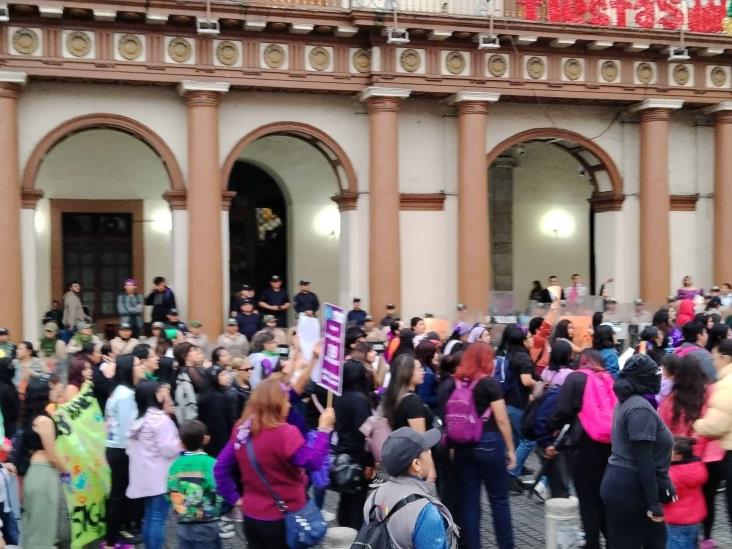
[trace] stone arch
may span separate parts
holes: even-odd
[[[303,123],[288,121],[284,121],[264,125],[252,131],[239,140],[227,156],[222,169],[222,190],[227,191],[230,176],[234,165],[243,151],[256,140],[269,135],[285,135],[305,140],[316,148],[332,166],[339,186],[338,196],[357,196],[358,188],[356,173],[350,160],[340,145],[326,133],[313,126]]]
[[[487,155],[487,167],[491,166],[500,156],[512,147],[530,141],[554,139],[569,142],[577,145],[577,149],[571,149],[565,146],[558,145],[564,150],[575,158],[588,172],[594,191],[590,201],[593,212],[620,210],[625,197],[623,191],[624,187],[622,177],[615,163],[607,152],[592,140],[578,133],[568,130],[553,128],[534,128],[516,134],[504,140],[495,146]],[[595,174],[600,171],[605,171],[612,186],[610,191],[600,191]],[[587,151],[597,160],[597,164],[592,164],[584,157],[578,153]]]
[[[131,118],[119,115],[104,113],[96,113],[81,116],[67,120],[46,134],[43,138],[35,147],[26,164],[23,174],[21,185],[22,191],[24,196],[40,198],[42,192],[35,187],[38,174],[43,161],[51,150],[63,140],[77,133],[92,129],[110,129],[128,134],[146,144],[160,159],[169,178],[170,188],[166,193],[166,198],[171,201],[184,198],[186,189],[181,169],[172,151],[162,138],[150,128]]]

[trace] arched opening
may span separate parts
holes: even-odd
[[[582,275],[592,293],[598,286],[597,258],[595,253],[596,231],[596,213],[621,209],[622,203],[622,181],[614,164],[608,155],[592,141],[572,132],[554,129],[538,129],[518,134],[498,145],[489,155],[490,209],[494,287],[495,291],[513,291],[520,304],[528,297],[533,279],[544,283],[549,275],[557,275],[564,285],[569,285],[572,274],[577,273]]]
[[[311,289],[324,301],[338,302],[340,279],[340,216],[337,205],[330,199],[335,195],[356,193],[355,173],[345,154],[332,139],[315,128],[297,123],[277,123],[256,130],[241,140],[224,163],[225,190],[236,192],[229,212],[230,294],[235,294],[243,284],[253,285],[258,295],[266,286],[269,278],[273,273],[285,278],[285,286],[291,295],[297,292],[299,279],[309,279],[312,284]]]

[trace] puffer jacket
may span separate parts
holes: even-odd
[[[720,445],[726,450],[732,450],[732,363],[719,372],[719,380],[713,385],[708,407],[702,418],[695,421],[693,425],[694,430],[700,435],[719,439]]]
[[[129,457],[129,469],[135,473],[130,475],[130,479],[126,492],[127,497],[131,499],[161,495],[167,492],[167,476],[171,465],[182,449],[178,431],[173,421],[159,408],[149,408],[143,417],[138,419],[133,423],[128,432],[127,453]]]
[[[706,516],[707,512],[706,505],[702,488],[708,477],[707,469],[703,462],[698,460],[684,463],[672,464],[669,472],[670,478],[677,492],[678,501],[663,506],[665,521],[671,525],[692,525],[700,523]]]

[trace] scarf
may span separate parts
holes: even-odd
[[[41,339],[39,346],[42,352],[45,357],[52,357],[55,355],[57,338],[45,338],[45,337]]]
[[[92,335],[79,333],[77,332],[74,336],[75,340],[83,345],[92,341]]]

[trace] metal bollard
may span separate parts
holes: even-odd
[[[578,501],[576,497],[568,498],[553,498],[545,501],[546,537],[546,549],[572,549],[585,546],[585,542],[578,509]]]
[[[324,549],[349,549],[355,540],[358,533],[355,529],[344,527],[329,527],[325,537],[319,546]]]

